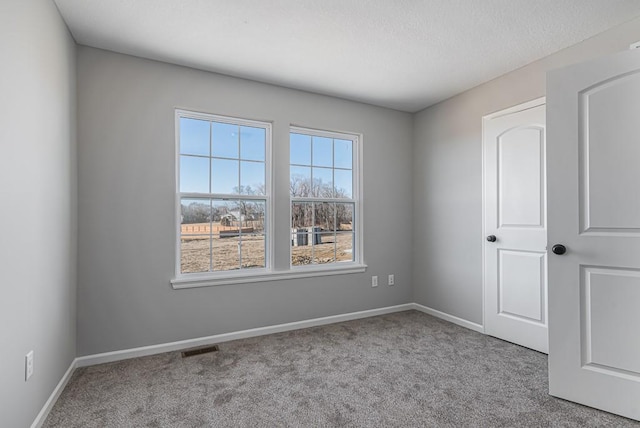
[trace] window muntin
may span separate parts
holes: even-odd
[[[300,128],[292,128],[290,132],[290,188],[291,210],[291,254],[290,263],[292,267],[311,265],[323,265],[357,261],[361,257],[356,252],[358,235],[356,231],[356,214],[358,210],[357,187],[356,160],[358,136]]]
[[[269,266],[267,219],[270,205],[269,176],[269,161],[271,130],[271,124],[177,110],[176,115],[178,168],[177,190],[177,212],[179,216],[177,259],[177,275],[223,272],[260,268],[265,269]]]

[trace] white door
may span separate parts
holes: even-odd
[[[485,304],[484,317],[485,333],[544,353],[548,352],[547,307],[547,281],[545,169],[545,112],[544,99],[539,99],[483,118],[484,170],[485,254]]]
[[[602,59],[551,72],[547,78],[548,172],[548,234],[550,247],[560,244],[567,249],[562,256],[549,252],[549,310],[550,346],[549,362],[550,394],[632,418],[640,420],[640,50],[624,52]]]

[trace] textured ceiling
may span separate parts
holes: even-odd
[[[410,112],[414,112],[597,34],[640,15],[640,0],[255,0],[54,0],[76,40],[81,44],[133,55],[364,102]]]

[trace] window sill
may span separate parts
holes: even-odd
[[[195,288],[213,286],[244,283],[260,282],[326,276],[359,273],[366,272],[367,265],[363,264],[350,263],[339,266],[315,266],[311,267],[307,266],[293,268],[285,271],[271,271],[263,270],[247,272],[248,271],[224,273],[218,275],[198,275],[178,277],[171,280],[170,282],[173,289]]]

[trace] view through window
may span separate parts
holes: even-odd
[[[354,173],[354,156],[357,140],[357,136],[300,128],[292,128],[290,134],[290,187],[291,209],[291,266],[327,264],[356,261],[355,252],[357,199],[354,190],[357,177]]]
[[[268,259],[266,219],[268,215],[269,197],[267,174],[269,160],[267,156],[271,129],[270,124],[182,111],[177,111],[179,166],[178,183],[179,195],[179,274],[227,271],[257,268],[266,268]]]

